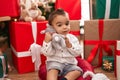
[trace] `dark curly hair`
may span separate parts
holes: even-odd
[[[54,18],[58,15],[62,15],[65,16],[66,14],[66,13],[63,9],[59,8],[57,9],[50,14],[48,20],[48,24],[51,25],[52,25],[52,22]]]

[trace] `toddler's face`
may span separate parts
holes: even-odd
[[[58,34],[60,34],[65,35],[69,33],[70,29],[69,17],[67,16],[61,15],[57,15],[52,22],[52,25],[54,29],[55,29]]]

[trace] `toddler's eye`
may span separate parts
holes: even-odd
[[[69,22],[67,22],[66,24],[68,27],[69,23]]]
[[[59,24],[56,26],[60,27],[63,25]]]

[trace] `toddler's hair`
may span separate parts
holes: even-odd
[[[62,9],[60,8],[57,9],[50,14],[48,20],[48,24],[51,25],[52,25],[52,22],[54,18],[58,15],[63,15],[64,16],[68,15],[68,13]]]

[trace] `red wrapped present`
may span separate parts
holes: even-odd
[[[20,0],[0,0],[0,9],[1,7],[0,12],[0,17],[4,16],[17,17],[20,15],[19,1]]]
[[[39,64],[41,58],[42,62],[43,65],[45,60],[45,57],[41,57],[40,59],[40,57],[40,44],[41,46],[44,38],[44,34],[40,34],[40,31],[45,29],[46,27],[46,25],[47,21],[43,21],[39,22],[11,22],[10,31],[10,41],[12,50],[13,62],[19,73],[24,73],[34,71],[38,69],[40,64],[40,62]],[[33,48],[33,51],[31,47],[38,49],[39,50],[34,50]],[[32,51],[36,53],[33,54],[31,53]]]
[[[89,5],[89,0],[68,0],[70,1],[64,0],[56,0],[55,6],[57,10],[57,8],[62,8],[63,9],[67,12],[68,12],[69,15],[71,20],[80,20],[81,19],[86,20],[90,19]]]
[[[84,47],[85,51],[85,59],[86,59],[92,64],[96,66],[101,66],[102,64],[102,57],[107,55],[109,56],[113,56],[115,54],[115,50],[116,42],[115,40],[119,40],[120,39],[119,35],[120,37],[119,29],[120,31],[120,19],[113,19],[107,20],[107,19],[105,20],[95,20],[85,21],[85,27],[84,25],[85,33],[85,37],[84,35],[85,41],[84,40],[85,44],[85,49]]]
[[[90,0],[90,5],[91,15],[92,19],[116,19],[120,18],[120,7],[119,7],[120,5],[120,1],[118,0]]]
[[[115,74],[117,78],[117,80],[120,80],[120,41],[117,41],[117,46],[116,44],[117,48],[115,59]]]

